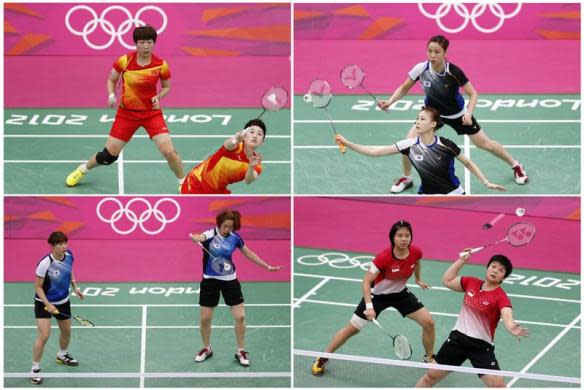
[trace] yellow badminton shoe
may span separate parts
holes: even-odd
[[[83,177],[85,176],[86,172],[82,172],[81,167],[78,167],[72,172],[67,176],[66,181],[67,186],[72,187],[76,186]]]

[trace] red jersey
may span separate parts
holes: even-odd
[[[421,249],[410,244],[408,258],[398,260],[393,254],[392,248],[390,247],[377,254],[372,263],[380,271],[374,282],[374,286],[372,289],[372,293],[377,295],[381,294],[396,293],[401,291],[405,288],[407,281],[412,274],[417,263],[423,256]]]
[[[511,302],[504,290],[500,287],[490,291],[483,291],[482,288],[484,281],[474,277],[461,277],[461,284],[465,293],[462,307],[454,328],[468,336],[486,341],[493,344],[494,337],[496,328],[501,316],[501,310],[506,307],[512,307]]]
[[[137,62],[137,53],[135,52],[121,56],[114,62],[113,67],[118,73],[122,74],[122,87],[120,103],[120,108],[138,111],[148,111],[153,110],[151,98],[157,94],[157,85],[159,80],[165,80],[171,77],[170,71],[167,62],[152,54],[150,64],[141,67]]]
[[[223,146],[211,156],[192,169],[187,175],[181,188],[181,194],[198,194],[202,193],[211,194],[228,194],[232,193],[227,189],[228,185],[238,182],[243,181],[249,166],[249,161],[245,153],[243,142],[240,142],[233,151],[228,150]],[[254,167],[254,169],[259,175],[262,171],[261,164]]]

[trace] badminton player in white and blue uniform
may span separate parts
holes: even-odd
[[[69,354],[68,349],[71,336],[71,310],[69,296],[69,285],[80,299],[84,299],[83,295],[76,285],[73,270],[74,256],[68,248],[68,238],[63,232],[55,231],[49,236],[48,241],[52,251],[40,260],[36,268],[35,291],[35,315],[37,326],[37,338],[33,347],[33,360],[31,372],[33,376],[30,381],[34,384],[42,384],[42,377],[33,375],[40,372],[40,363],[45,345],[49,338],[51,326],[51,317],[55,316],[60,331],[59,344],[59,351],[56,359],[57,363],[69,366],[77,366],[79,362]]]
[[[441,35],[437,35],[430,38],[427,44],[427,56],[428,60],[417,64],[411,69],[405,82],[399,87],[395,91],[389,99],[379,103],[380,108],[386,110],[393,104],[405,96],[414,85],[419,80],[425,95],[425,104],[436,108],[440,111],[442,121],[456,131],[460,135],[466,134],[475,146],[487,151],[505,162],[512,168],[516,183],[522,185],[527,183],[528,177],[523,167],[500,143],[490,139],[481,127],[473,115],[478,98],[478,94],[474,87],[460,68],[446,60],[449,43],[448,39]],[[398,193],[414,185],[411,176],[411,162],[404,156],[403,161],[404,175],[397,180],[391,188],[391,193]],[[468,107],[459,91],[461,87],[469,97]],[[408,132],[408,139],[416,136],[414,127]]]
[[[195,362],[202,362],[211,357],[213,353],[210,342],[211,330],[211,322],[214,310],[219,302],[220,295],[222,295],[226,305],[230,306],[235,323],[235,333],[237,345],[236,359],[242,366],[249,366],[249,357],[244,347],[245,331],[245,323],[244,300],[240,284],[237,278],[236,269],[231,256],[238,248],[246,258],[268,271],[279,271],[281,267],[267,264],[246,246],[243,240],[236,232],[241,226],[241,216],[239,212],[234,210],[223,210],[216,217],[216,227],[199,234],[191,234],[191,240],[203,246],[203,279],[200,284],[200,329],[203,347],[195,357]]]

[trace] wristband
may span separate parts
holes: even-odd
[[[490,182],[487,178],[483,183],[485,186],[489,184],[490,184]]]
[[[366,309],[373,309],[373,304],[371,303],[366,303]]]

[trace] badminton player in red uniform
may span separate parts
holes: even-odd
[[[433,362],[433,353],[435,334],[434,322],[430,313],[418,299],[406,286],[407,281],[413,273],[416,283],[423,289],[430,289],[428,285],[421,280],[421,264],[422,252],[420,248],[412,245],[412,227],[407,221],[398,221],[392,225],[389,234],[391,246],[376,255],[369,271],[365,274],[362,285],[363,296],[352,317],[346,326],[337,332],[325,350],[328,353],[332,353],[342,346],[347,340],[358,333],[371,320],[377,318],[382,311],[393,306],[403,317],[407,317],[417,322],[422,328],[422,341],[425,351],[424,362]],[[311,372],[315,375],[324,374],[327,358],[317,357],[313,363]]]
[[[82,164],[66,177],[66,184],[71,187],[77,185],[89,170],[101,165],[111,165],[117,160],[123,148],[130,140],[139,127],[144,127],[151,138],[167,161],[170,168],[181,184],[184,177],[184,170],[181,158],[174,147],[160,107],[160,100],[168,94],[170,89],[170,71],[167,63],[152,53],[157,37],[156,29],[148,26],[134,28],[133,37],[136,47],[136,51],[122,56],[114,62],[112,71],[107,83],[108,99],[110,107],[114,107],[116,103],[115,87],[121,76],[122,80],[122,87],[120,101],[114,122],[103,150],[93,155],[86,163]],[[158,92],[157,86],[159,79],[162,87]]]
[[[262,171],[262,155],[256,151],[264,142],[267,127],[261,119],[252,119],[245,126],[244,130],[239,131],[232,137],[228,138],[216,152],[191,170],[187,175],[181,187],[181,194],[230,194],[227,185],[242,181],[249,184],[257,180]]]
[[[528,330],[514,322],[511,302],[501,286],[502,281],[512,272],[512,264],[508,258],[502,255],[495,255],[489,260],[484,281],[474,277],[458,277],[459,272],[470,258],[470,253],[467,249],[462,256],[447,269],[443,276],[443,284],[451,290],[464,293],[463,305],[453,329],[435,357],[436,363],[441,364],[459,366],[468,358],[474,368],[500,370],[499,366],[494,353],[494,338],[497,325],[501,317],[505,327],[510,334],[517,337],[524,337],[528,335]],[[434,369],[428,369],[424,376],[418,382],[416,387],[432,387],[451,372]],[[488,387],[505,387],[503,377],[497,375],[495,370],[492,375],[478,375]]]

